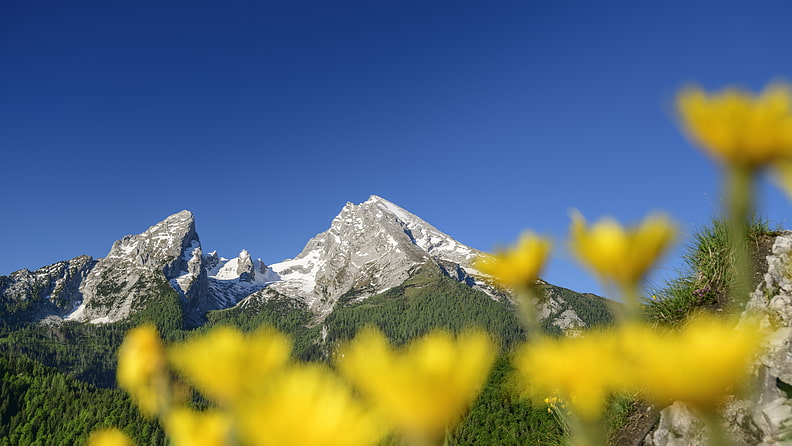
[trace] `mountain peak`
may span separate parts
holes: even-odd
[[[156,228],[165,226],[166,227],[194,224],[195,221],[193,213],[188,210],[182,210],[182,211],[172,214],[156,224],[150,227],[149,230]]]
[[[106,322],[124,319],[141,301],[138,291],[144,283],[152,283],[160,278],[169,281],[179,279],[180,288],[185,296],[194,297],[193,285],[200,278],[205,279],[205,274],[201,276],[201,249],[193,215],[190,211],[184,210],[171,215],[137,235],[128,235],[115,242],[107,256],[99,261],[79,287],[84,299],[82,304],[70,317],[74,319]]]
[[[368,200],[360,204],[346,203],[332,222],[329,229],[311,239],[297,257],[270,266],[281,280],[264,289],[287,295],[299,295],[312,310],[321,315],[329,313],[341,295],[353,295],[362,298],[401,284],[421,266],[433,264],[443,271],[453,270],[453,277],[468,281],[464,268],[468,268],[478,251],[461,244],[415,215],[387,200],[372,194]]]
[[[170,220],[175,219],[182,220],[186,220],[188,219],[193,221],[194,217],[191,211],[187,210],[182,210],[182,211],[175,213],[171,215],[164,220]]]
[[[377,195],[373,195],[373,194],[369,196],[369,198],[363,203],[376,202],[384,202],[389,203],[391,202]]]
[[[375,205],[396,215],[403,217],[410,216],[413,218],[418,218],[418,217],[399,206],[388,200],[376,195],[371,195],[368,199],[359,206]]]
[[[371,195],[364,203],[346,203],[327,229],[310,240],[297,257],[268,266],[243,248],[234,259],[221,258],[215,250],[205,255],[196,232],[193,213],[186,210],[173,214],[139,234],[126,236],[115,242],[107,256],[96,261],[88,257],[58,264],[32,272],[22,271],[0,285],[0,296],[13,304],[30,298],[37,301],[35,313],[65,316],[69,319],[99,323],[117,321],[145,308],[154,300],[167,298],[163,285],[173,287],[181,304],[185,325],[201,325],[207,311],[234,307],[257,309],[257,304],[272,299],[288,298],[314,313],[316,321],[322,320],[335,309],[338,303],[361,300],[401,285],[415,276],[441,274],[481,291],[497,301],[510,298],[488,284],[488,279],[474,269],[473,260],[481,253],[455,240],[412,213],[377,195]],[[575,321],[566,317],[564,324]]]

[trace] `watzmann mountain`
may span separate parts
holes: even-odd
[[[457,333],[474,326],[487,331],[504,352],[469,416],[456,431],[457,438],[475,438],[508,420],[504,435],[531,435],[536,439],[561,432],[546,409],[512,397],[506,354],[526,339],[526,329],[520,320],[515,298],[474,268],[474,260],[481,253],[453,239],[417,216],[378,196],[359,204],[347,203],[323,232],[310,239],[296,257],[267,265],[246,249],[228,259],[202,245],[194,216],[188,211],[177,212],[136,235],[125,236],[113,243],[106,257],[97,260],[85,255],[31,271],[22,270],[0,277],[0,403],[0,437],[10,444],[85,444],[89,433],[107,425],[128,426],[139,444],[166,445],[170,443],[160,425],[140,413],[127,394],[117,388],[117,353],[128,331],[142,323],[154,325],[165,343],[179,342],[223,325],[247,332],[264,328],[278,330],[290,339],[293,360],[331,364],[338,350],[365,326],[376,326],[393,345],[404,345],[436,329]],[[605,299],[540,282],[546,298],[540,306],[541,329],[553,334],[574,334],[580,329],[613,321]],[[477,444],[507,444],[499,433],[480,438]]]
[[[205,323],[208,312],[230,309],[254,313],[271,302],[284,302],[309,314],[312,325],[320,324],[338,309],[353,306],[376,296],[394,296],[419,277],[450,281],[463,285],[479,299],[513,307],[513,296],[492,286],[492,280],[474,269],[473,260],[481,253],[458,242],[415,215],[378,196],[373,196],[359,205],[347,203],[325,231],[312,238],[295,258],[267,266],[244,249],[236,258],[221,258],[215,251],[207,253],[201,245],[193,215],[188,210],[172,215],[139,234],[126,236],[114,243],[107,256],[97,261],[85,255],[33,271],[21,270],[0,278],[0,318],[7,321],[67,320],[95,323],[108,323],[127,319],[171,291],[178,295],[185,326],[195,326]],[[582,301],[585,308],[604,307],[603,299],[579,294],[543,283],[548,298],[539,309],[548,326],[561,330],[583,328],[588,325],[571,300]]]

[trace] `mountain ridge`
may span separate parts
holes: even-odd
[[[231,260],[220,257],[215,250],[205,255],[197,230],[193,214],[186,210],[171,215],[139,234],[125,236],[114,242],[107,256],[94,260],[87,256],[71,259],[75,266],[45,267],[30,273],[16,272],[0,278],[0,311],[0,317],[33,321],[45,319],[98,323],[121,321],[142,310],[157,294],[161,283],[166,283],[178,294],[187,327],[203,325],[209,312],[237,307],[258,308],[261,302],[285,297],[301,303],[311,313],[314,325],[320,323],[339,306],[361,301],[403,284],[421,270],[434,271],[482,293],[488,298],[506,305],[514,305],[514,297],[492,285],[492,279],[476,270],[473,261],[482,253],[457,241],[414,214],[379,196],[373,195],[361,204],[346,203],[327,229],[311,238],[297,256],[268,266],[245,250]],[[584,321],[573,312],[566,312],[566,303],[549,293],[550,298],[541,305],[540,314],[557,319],[562,330],[586,327]]]

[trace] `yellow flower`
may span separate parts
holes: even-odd
[[[181,372],[206,396],[222,403],[230,403],[259,385],[269,375],[286,364],[291,350],[290,341],[282,334],[272,329],[262,329],[251,335],[246,335],[234,328],[221,326],[204,335],[174,346],[169,349],[168,356],[175,368]]]
[[[712,413],[729,392],[744,385],[748,364],[759,349],[763,336],[756,323],[747,322],[737,331],[733,321],[701,316],[679,331],[660,331],[641,323],[628,323],[600,332],[591,332],[580,338],[541,338],[523,346],[515,357],[515,366],[529,394],[537,399],[549,393],[557,394],[570,403],[581,418],[593,421],[600,418],[607,396],[617,392],[640,393],[657,404],[667,404],[673,401],[683,401],[702,410]],[[554,399],[546,397],[545,402],[552,405]]]
[[[123,432],[116,428],[107,428],[91,433],[86,446],[133,446],[134,444]]]
[[[494,276],[499,283],[510,288],[518,289],[533,286],[550,252],[552,244],[548,239],[537,236],[530,231],[526,231],[521,236],[515,247],[497,253],[493,256],[480,257],[475,263],[475,268],[484,273]]]
[[[617,338],[608,333],[590,332],[588,336],[575,338],[540,338],[525,344],[515,357],[514,364],[528,394],[536,399],[551,392],[570,403],[580,417],[589,420],[599,419],[602,413],[607,395],[618,388],[629,385],[631,378],[629,371],[624,368],[622,359],[619,354]],[[557,397],[544,399],[546,403],[554,406],[558,401]]]
[[[361,446],[378,444],[386,432],[353,396],[350,388],[325,367],[318,365],[305,365],[286,367],[271,377],[265,389],[252,394],[236,407],[235,416],[239,423],[240,433],[244,443],[256,446],[279,446],[283,445],[306,446]]]
[[[683,401],[711,413],[722,403],[729,390],[737,390],[745,384],[749,363],[759,351],[763,335],[757,323],[747,323],[739,329],[735,329],[735,322],[711,317],[701,317],[694,320],[677,332],[642,334],[633,329],[624,334],[626,356],[635,359],[635,372],[641,384],[641,388],[647,397],[660,404],[676,401]]]
[[[117,379],[119,386],[126,390],[144,414],[153,415],[163,409],[167,399],[168,383],[165,368],[165,362],[162,344],[156,328],[152,325],[143,325],[129,331],[126,335],[118,353],[119,357],[117,373]]]
[[[683,126],[690,138],[717,159],[731,166],[755,169],[782,159],[792,159],[792,86],[785,84],[768,85],[761,95],[755,96],[738,89],[730,88],[718,93],[709,95],[697,87],[687,87],[680,92],[677,99],[677,105]]]
[[[435,331],[413,342],[403,351],[394,351],[380,332],[372,328],[364,328],[354,340],[343,348],[337,358],[339,368],[381,411],[406,437],[427,439],[440,437],[448,425],[456,421],[463,411],[475,398],[488,374],[496,353],[495,347],[490,337],[482,331],[470,331],[460,334],[456,339],[446,332]]]
[[[634,287],[638,285],[647,271],[672,242],[676,233],[675,225],[665,216],[661,214],[649,215],[638,227],[625,229],[616,221],[610,218],[605,218],[589,227],[583,216],[575,211],[572,216],[572,222],[570,230],[570,248],[583,263],[590,267],[603,281],[611,281],[623,287]]]
[[[175,446],[222,446],[230,443],[230,437],[232,424],[230,418],[224,413],[211,410],[204,412],[196,412],[187,408],[177,408],[168,412],[163,422],[164,426],[169,438]]]

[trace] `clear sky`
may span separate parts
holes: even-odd
[[[757,92],[773,79],[792,79],[792,4],[785,1],[704,2],[359,1],[313,1],[0,2],[0,274],[35,268],[84,254],[102,258],[116,239],[140,232],[182,208],[193,211],[204,249],[231,258],[244,248],[271,264],[297,255],[310,237],[325,230],[346,202],[360,203],[375,193],[405,208],[465,244],[484,251],[513,242],[525,228],[555,237],[557,250],[544,275],[548,281],[580,291],[604,292],[565,252],[569,208],[578,208],[590,221],[609,214],[628,224],[639,221],[651,210],[666,210],[680,225],[680,243],[721,210],[718,167],[684,140],[674,122],[673,99],[679,88],[693,81],[710,90],[737,84]],[[760,214],[777,226],[788,227],[790,203],[770,186],[764,185]],[[672,275],[680,257],[678,248],[652,277],[655,282]]]

